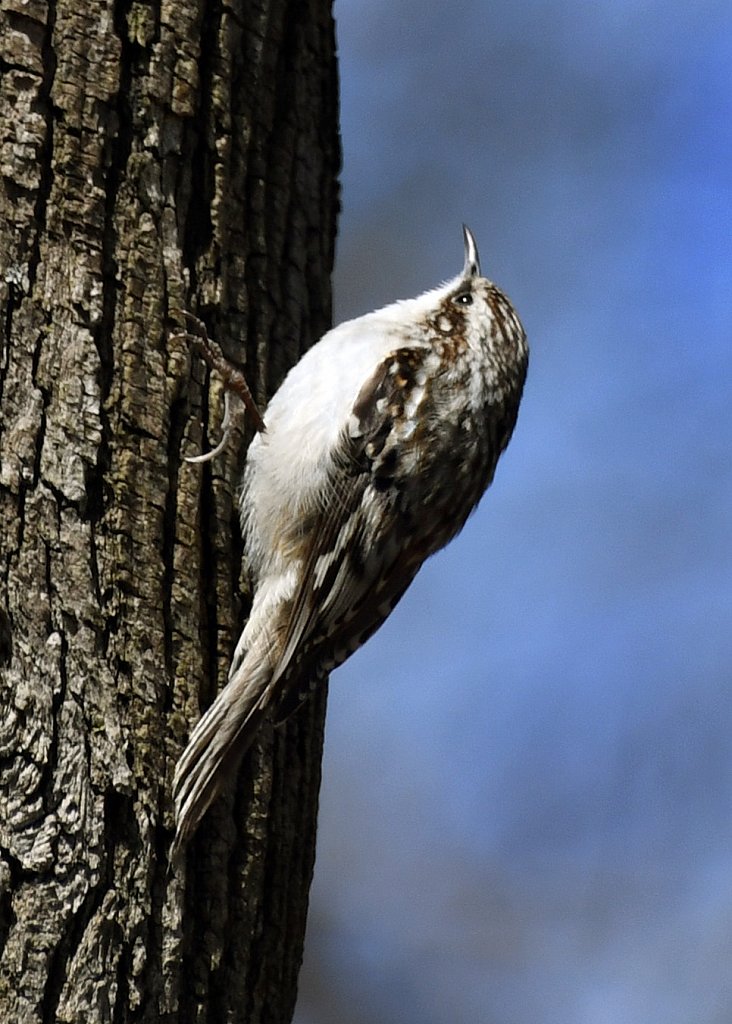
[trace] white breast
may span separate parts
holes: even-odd
[[[275,555],[287,525],[294,527],[322,506],[333,452],[347,423],[358,394],[386,356],[403,345],[423,343],[424,334],[418,329],[424,315],[454,283],[450,283],[417,298],[401,301],[344,323],[324,335],[290,371],[265,412],[266,433],[256,435],[249,449],[242,501],[242,515],[250,549],[250,559],[259,564]]]

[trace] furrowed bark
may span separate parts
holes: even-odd
[[[170,308],[196,311],[230,358],[243,367],[261,406],[294,361],[329,325],[339,157],[334,31],[326,0],[110,2],[3,0],[0,9],[0,856],[0,1019],[14,1022],[289,1021],[293,1011],[313,858],[325,695],[317,697],[279,733],[267,732],[244,765],[238,784],[209,814],[179,876],[168,872],[172,770],[193,723],[221,685],[246,612],[235,494],[251,428],[237,425],[227,451],[213,464],[188,467],[181,460],[217,440],[223,404],[220,384],[180,339],[171,338]]]

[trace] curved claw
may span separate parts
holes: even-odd
[[[196,456],[184,456],[184,461],[190,464],[196,464],[205,463],[211,461],[219,455],[224,449],[228,441],[229,437],[231,421],[230,408],[230,398],[229,394],[226,390],[224,393],[224,415],[222,423],[222,428],[223,434],[221,440],[213,449]]]

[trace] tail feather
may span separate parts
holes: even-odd
[[[175,863],[209,807],[233,775],[267,713],[275,684],[270,660],[259,652],[250,651],[215,701],[198,722],[176,767],[173,785],[176,827],[176,833],[171,850],[170,861]]]

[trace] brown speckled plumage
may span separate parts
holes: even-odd
[[[247,456],[241,502],[243,532],[255,592],[252,613],[234,655],[228,685],[196,726],[176,772],[177,849],[186,841],[267,716],[277,721],[287,716],[328,671],[344,661],[377,629],[398,602],[424,560],[458,533],[490,482],[515,426],[529,355],[523,328],[508,298],[481,274],[474,240],[466,228],[466,260],[462,275],[440,288],[341,325],[314,346],[288,376],[264,415],[266,431],[257,435]]]

